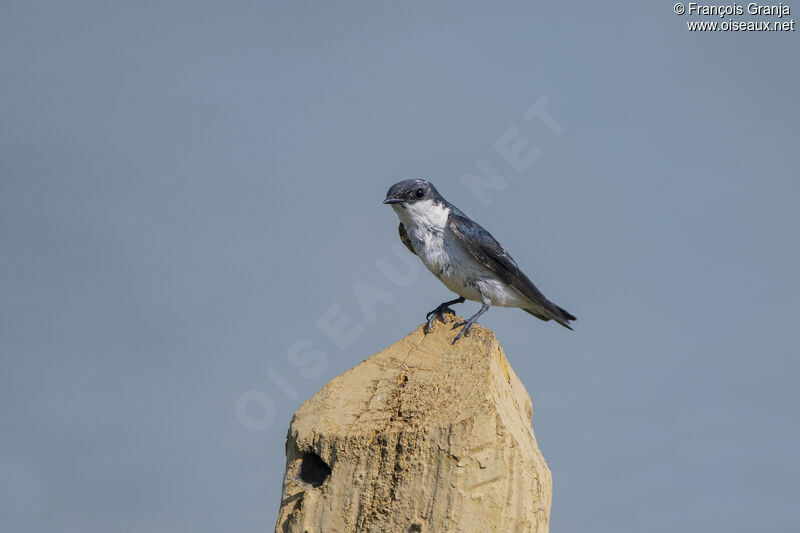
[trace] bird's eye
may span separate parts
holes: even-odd
[[[417,198],[421,198],[424,196],[425,192],[423,188],[418,188],[415,193]]]

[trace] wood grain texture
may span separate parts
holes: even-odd
[[[276,533],[401,532],[515,532],[546,533],[548,529],[552,489],[551,475],[536,442],[531,424],[532,407],[529,395],[510,366],[493,333],[478,326],[453,347],[451,326],[437,322],[432,333],[424,335],[421,328],[328,383],[295,413],[287,439],[287,459],[280,512],[276,527]],[[330,474],[320,483],[304,481],[299,473],[311,453],[330,467]]]

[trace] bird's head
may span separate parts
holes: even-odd
[[[407,179],[394,184],[390,188],[383,203],[399,207],[405,207],[411,204],[428,200],[438,200],[441,198],[438,192],[430,182],[419,179]]]

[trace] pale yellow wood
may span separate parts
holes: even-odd
[[[451,345],[456,331],[438,321],[432,333],[424,335],[421,328],[331,381],[299,408],[292,421],[287,442],[287,466],[276,533],[315,533],[376,532],[427,533],[456,532],[514,532],[547,533],[552,493],[552,477],[536,442],[531,424],[532,407],[529,395],[510,366],[493,333],[476,325],[470,335]],[[310,454],[317,454],[332,470],[322,483],[301,474],[302,463],[313,466]]]

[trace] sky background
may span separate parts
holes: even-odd
[[[395,255],[397,216],[380,202],[391,184],[406,177],[427,177],[451,201],[493,233],[548,296],[579,317],[574,333],[513,309],[492,309],[479,323],[494,330],[533,401],[535,434],[554,476],[551,532],[788,532],[797,530],[799,413],[797,303],[800,298],[799,71],[800,33],[689,33],[685,20],[720,20],[675,15],[671,2],[459,3],[71,2],[3,0],[0,35],[0,527],[6,532],[264,532],[274,528],[283,476],[285,435],[293,412],[329,380],[407,334],[450,293],[418,265],[402,287],[382,273],[378,261],[407,273],[406,256]],[[494,146],[510,130],[541,155],[517,169]],[[461,182],[484,159],[506,186],[477,196]],[[315,324],[327,312],[347,318],[357,334],[343,348]],[[357,283],[379,288],[389,300],[365,315],[352,288]],[[288,354],[297,343],[318,349],[319,366],[297,366]],[[543,100],[552,121],[524,120],[525,110]],[[458,311],[472,315],[479,305],[467,302]]]

